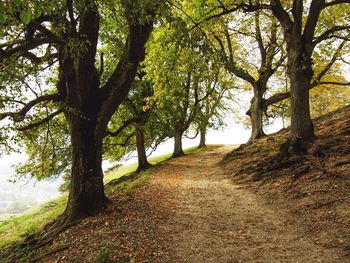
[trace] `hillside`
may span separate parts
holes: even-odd
[[[169,160],[136,177],[121,183],[109,183],[108,188],[109,197],[112,201],[103,213],[86,219],[62,233],[50,244],[21,258],[22,261],[43,262],[83,262],[347,262],[350,258],[350,211],[349,206],[350,190],[349,178],[350,154],[350,106],[316,120],[315,124],[319,139],[312,146],[308,154],[302,158],[294,157],[287,160],[279,160],[277,155],[280,143],[287,137],[287,129],[263,139],[258,142],[235,149],[231,146],[210,146],[179,158]]]
[[[338,261],[343,262],[350,260],[350,204],[350,109],[350,105],[315,120],[315,128],[318,137],[309,150],[306,156],[300,157],[294,157],[287,160],[278,161],[278,154],[280,143],[284,141],[288,135],[288,130],[283,130],[251,145],[241,147],[227,155],[222,163],[224,168],[237,183],[244,185],[260,197],[277,211],[281,212],[287,219],[288,224],[296,226],[304,233],[307,239],[328,249],[333,249],[340,255],[346,257]],[[339,262],[334,259],[330,262]]]

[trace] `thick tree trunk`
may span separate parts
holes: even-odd
[[[108,200],[104,192],[102,164],[102,138],[96,138],[94,121],[82,118],[71,113],[71,117],[69,121],[71,134],[72,165],[70,187],[68,202],[65,210],[61,218],[65,222],[61,222],[61,225],[65,225],[100,211],[106,204]]]
[[[305,142],[312,141],[315,137],[313,124],[311,119],[310,110],[309,92],[309,88],[313,75],[312,64],[312,60],[307,55],[302,53],[299,48],[295,49],[289,47],[288,56],[288,74],[290,78],[291,84],[291,132],[290,137],[291,141],[301,140]]]
[[[144,134],[142,130],[138,128],[136,128],[136,142],[138,157],[138,166],[137,171],[140,171],[145,170],[150,167],[151,167],[151,164],[148,162],[146,152],[145,145]]]
[[[304,154],[307,150],[307,144],[316,138],[314,131],[314,127],[311,118],[310,112],[309,89],[313,75],[311,54],[308,54],[302,40],[295,37],[290,37],[287,42],[288,58],[287,70],[291,83],[291,130],[289,139],[281,147],[282,155],[297,154]]]
[[[206,145],[206,128],[201,128],[200,131],[200,140],[199,147],[202,148],[200,147],[205,147]]]
[[[248,114],[250,118],[252,127],[251,134],[249,141],[250,142],[255,141],[253,140],[264,138],[262,137],[266,136],[263,130],[263,115],[265,110],[263,105],[264,101],[263,97],[264,91],[266,88],[264,90],[260,87],[256,86],[258,87],[254,87],[254,96],[251,101],[251,105]]]
[[[175,129],[174,136],[174,149],[172,157],[178,157],[184,155],[184,153],[182,147],[182,131]]]

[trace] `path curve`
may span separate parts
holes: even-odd
[[[315,244],[301,233],[296,226],[291,226],[286,223],[287,219],[279,211],[275,211],[261,200],[252,192],[233,183],[231,176],[226,175],[218,163],[222,158],[232,147],[225,146],[223,147],[211,148],[205,151],[175,159],[164,165],[152,180],[151,185],[168,189],[168,193],[161,202],[166,204],[168,208],[172,210],[172,216],[166,221],[159,225],[159,231],[168,237],[166,247],[170,248],[169,252],[172,262],[221,262],[328,262],[343,262],[334,251]],[[169,258],[163,260],[160,257],[159,262],[169,262]]]

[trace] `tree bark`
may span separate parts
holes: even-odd
[[[78,116],[74,116],[70,118],[71,143],[72,157],[72,164],[70,188],[67,206],[62,216],[65,223],[73,222],[79,219],[93,214],[100,211],[106,204],[108,200],[104,192],[102,162],[102,138],[96,138],[95,133],[95,127],[91,120],[85,119]]]
[[[264,106],[264,102],[263,95],[266,90],[266,86],[265,89],[256,84],[253,90],[254,90],[254,95],[251,101],[251,105],[249,110],[247,114],[250,118],[252,127],[251,134],[249,141],[250,142],[254,141],[254,140],[263,138],[266,135],[263,130],[263,115],[265,110]]]
[[[206,147],[206,128],[201,128],[200,131],[200,139],[199,148],[204,147]]]
[[[174,136],[174,149],[172,157],[178,157],[184,155],[184,153],[182,147],[182,136],[183,132],[181,130],[175,129]]]
[[[145,142],[143,130],[137,127],[136,130],[136,142],[138,157],[138,166],[137,171],[142,171],[147,169],[152,166],[148,161],[147,158],[145,146]]]
[[[306,20],[304,13],[304,1],[293,1],[292,19],[289,14],[283,7],[280,0],[270,0],[271,8],[274,15],[279,21],[284,30],[284,34],[287,46],[287,58],[288,56],[287,70],[291,83],[291,110],[292,114],[291,119],[291,131],[289,139],[281,146],[281,153],[285,152],[294,154],[305,153],[307,149],[307,144],[315,138],[314,129],[310,114],[309,90],[312,78],[314,73],[312,69],[312,55],[315,43],[314,38],[319,16],[324,7],[325,0],[320,1],[312,0]],[[288,150],[282,150],[283,148]]]
[[[312,63],[311,55],[301,51],[306,49],[303,47],[301,41],[297,41],[294,39],[288,41],[288,67],[287,71],[291,82],[291,128],[290,141],[295,141],[300,140],[305,142],[309,142],[315,139],[314,128],[311,118],[310,112],[309,91],[310,84],[313,76]]]

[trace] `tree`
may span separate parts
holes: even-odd
[[[147,158],[145,140],[146,126],[151,114],[151,108],[148,107],[147,103],[147,99],[153,96],[153,90],[150,83],[144,82],[142,84],[142,78],[140,85],[142,86],[141,93],[138,100],[142,102],[141,103],[136,100],[131,99],[128,101],[131,108],[137,118],[135,125],[135,129],[136,145],[138,160],[138,166],[137,171],[147,170],[152,165],[148,162]]]
[[[94,213],[102,209],[107,201],[104,191],[103,180],[103,173],[101,168],[103,139],[110,119],[128,93],[140,62],[145,57],[145,46],[153,27],[153,22],[158,6],[151,1],[124,1],[113,3],[106,1],[68,1],[46,1],[40,4],[32,3],[27,7],[24,0],[1,4],[2,19],[0,60],[4,69],[1,73],[1,79],[4,86],[1,94],[4,106],[0,115],[0,120],[10,119],[17,124],[23,124],[16,130],[23,131],[32,129],[50,121],[62,113],[69,128],[72,159],[69,198],[64,213],[52,228],[55,232],[83,217]],[[125,39],[121,54],[116,53],[114,63],[107,67],[115,69],[103,71],[105,67],[102,55],[99,70],[96,64],[99,40],[104,41],[103,36],[112,24],[120,42]],[[46,90],[40,90],[40,87],[24,86],[23,82],[39,75],[50,82]],[[26,96],[29,89],[36,95],[33,100],[27,101]],[[48,103],[52,110],[47,112],[43,110]],[[55,86],[51,76],[56,72]],[[8,77],[8,75],[14,69],[18,69]]]
[[[231,16],[225,18],[219,31],[215,31],[211,28],[208,34],[213,36],[214,40],[218,43],[219,51],[223,56],[227,70],[250,85],[254,95],[251,100],[250,107],[247,113],[251,121],[251,134],[249,142],[259,139],[265,136],[263,129],[263,116],[266,109],[264,96],[268,88],[268,83],[271,77],[282,65],[285,59],[285,55],[283,51],[283,41],[279,36],[279,29],[276,20],[269,14],[265,14],[259,10],[252,17],[248,17],[247,21],[242,22],[242,18],[238,21]],[[252,33],[249,27],[253,22],[254,26],[254,30]],[[244,43],[251,43],[246,49]]]
[[[309,112],[308,91],[315,86],[316,81],[312,82],[313,74],[312,62],[314,51],[318,49],[321,43],[331,39],[336,43],[340,40],[348,41],[349,28],[346,14],[349,10],[348,1],[332,1],[328,3],[324,1],[315,1],[305,4],[301,1],[292,1],[292,4],[286,1],[277,1],[246,2],[226,1],[206,1],[205,11],[191,12],[195,15],[193,21],[195,27],[201,27],[208,37],[214,32],[214,36],[224,54],[224,58],[231,67],[231,72],[248,82],[254,83],[257,74],[264,81],[264,76],[269,76],[271,67],[267,67],[267,71],[260,76],[261,73],[249,74],[249,66],[240,67],[242,63],[238,63],[239,58],[231,55],[242,47],[231,40],[232,33],[223,31],[222,37],[215,34],[217,28],[212,21],[228,21],[229,28],[237,24],[237,18],[241,24],[239,10],[247,13],[255,12],[255,37],[261,54],[266,54],[266,47],[270,48],[269,44],[264,48],[264,36],[271,34],[274,30],[260,30],[259,13],[271,11],[273,15],[281,25],[284,32],[284,39],[287,45],[288,67],[288,74],[291,81],[291,91],[299,94],[297,100],[293,94],[292,104],[294,105],[291,138],[290,142],[313,140],[314,134]],[[251,138],[263,136],[262,123],[262,113],[271,105],[289,97],[290,92],[282,94],[276,94],[269,98],[257,100],[257,96],[252,100],[251,108],[247,113],[252,116],[253,133]],[[249,35],[249,31],[245,32],[235,26],[231,31]],[[328,42],[328,49],[337,50],[332,45]],[[297,91],[296,87],[304,91],[304,95]],[[261,89],[256,89],[255,94],[258,94]],[[203,26],[204,23],[210,23],[210,26]],[[192,9],[198,6],[193,4]],[[302,71],[301,75],[297,68]],[[250,58],[249,62],[254,63]],[[321,73],[318,77],[322,77]]]
[[[287,5],[283,6],[281,0],[271,0],[270,3],[272,12],[282,26],[287,47],[287,55],[288,57],[287,70],[291,85],[291,128],[290,139],[288,143],[291,152],[301,152],[305,150],[307,142],[311,141],[315,138],[314,129],[311,119],[310,113],[309,90],[314,73],[312,65],[313,63],[313,53],[317,45],[323,41],[332,38],[342,38],[347,34],[346,30],[350,29],[349,24],[343,19],[339,20],[344,23],[329,27],[326,23],[322,23],[322,15],[341,6],[343,11],[349,11],[349,7],[344,3],[350,3],[350,1],[337,0],[329,2],[322,0],[312,0],[309,5],[305,5],[302,0],[292,0],[292,6]]]
[[[219,75],[218,84],[218,88],[213,90],[209,97],[201,101],[199,106],[199,110],[196,117],[194,121],[197,131],[200,135],[200,139],[199,148],[206,146],[206,136],[208,128],[214,129],[218,129],[225,125],[223,118],[224,112],[230,111],[230,103],[233,100],[232,95],[230,92],[232,88],[231,86],[232,82],[231,78],[225,78],[226,76]],[[215,79],[210,80],[213,81],[212,85],[215,85]]]
[[[144,79],[145,73],[143,72],[139,73],[128,96],[114,116],[110,124],[109,130],[114,130],[114,132],[107,132],[112,137],[106,138],[107,142],[106,145],[107,157],[113,161],[118,160],[128,154],[133,153],[136,149],[138,158],[138,166],[137,171],[147,170],[151,165],[147,160],[146,150],[150,148],[154,149],[167,137],[163,131],[165,129],[158,122],[157,109],[152,99],[154,91],[152,83]]]
[[[173,157],[177,157],[183,155],[182,142],[182,138],[191,125],[198,129],[202,128],[202,135],[209,124],[209,119],[214,115],[218,115],[218,108],[225,104],[217,100],[217,96],[223,96],[222,91],[227,90],[232,87],[232,83],[223,85],[223,77],[227,73],[223,70],[223,64],[220,62],[219,55],[213,51],[209,44],[204,38],[201,30],[193,29],[188,29],[191,22],[189,17],[177,5],[172,18],[167,20],[156,30],[150,43],[150,47],[148,56],[145,62],[145,69],[147,76],[155,85],[155,97],[160,115],[160,121],[168,132],[168,136],[174,138],[174,146]],[[208,104],[207,113],[203,110]]]
[[[161,120],[168,131],[168,136],[174,138],[174,146],[173,157],[178,157],[184,154],[182,146],[182,138],[184,134],[192,124],[197,121],[202,108],[204,101],[210,100],[215,90],[219,89],[218,74],[218,69],[215,69],[215,66],[201,62],[199,57],[195,56],[192,50],[185,50],[183,49],[176,62],[176,65],[168,71],[162,70],[161,74],[165,74],[166,82],[157,83],[158,90],[156,90],[157,96],[157,103],[161,113]],[[160,74],[158,71],[156,74]]]

